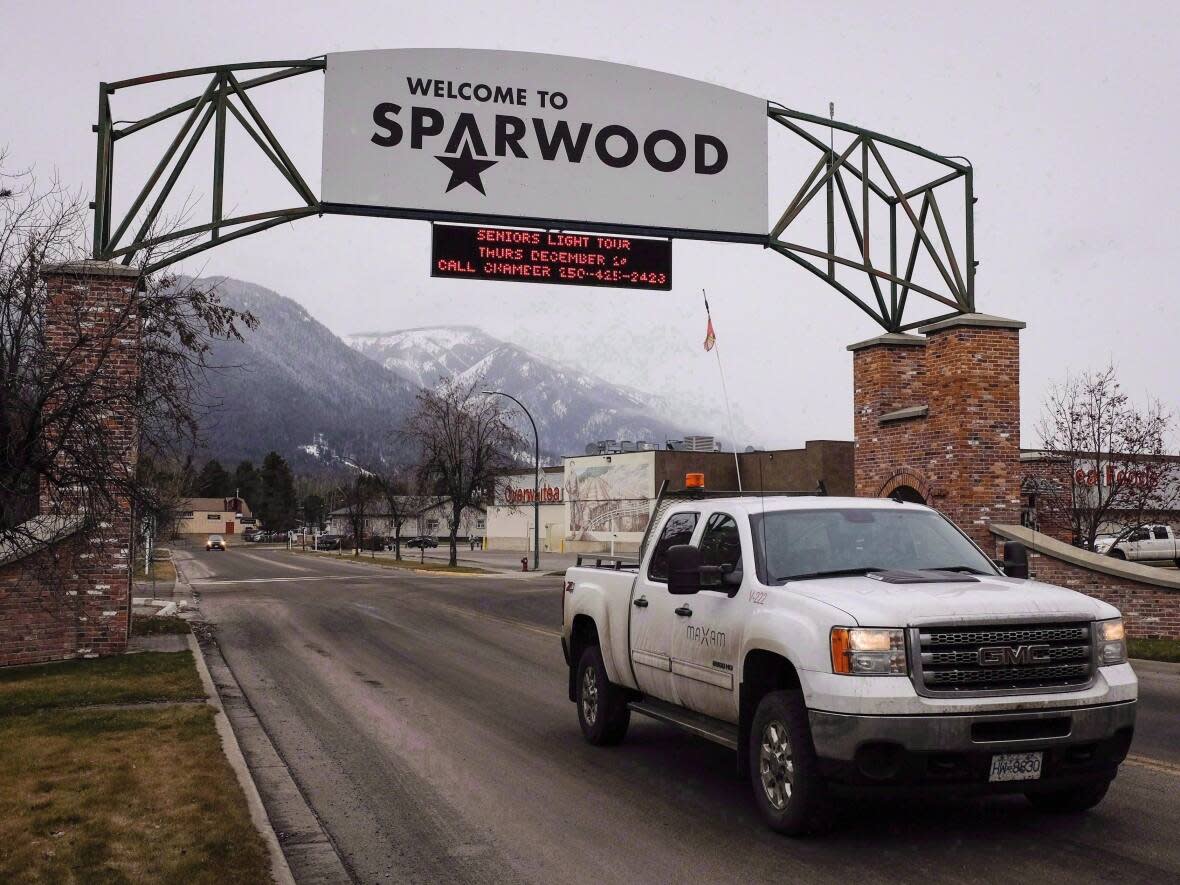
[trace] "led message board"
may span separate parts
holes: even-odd
[[[766,100],[707,83],[625,65],[551,55],[490,50],[407,49],[328,53],[326,65],[321,201],[336,211],[462,221],[760,241],[768,234]]]
[[[671,240],[502,228],[433,224],[432,229],[431,275],[437,277],[663,290],[670,290],[672,282]]]

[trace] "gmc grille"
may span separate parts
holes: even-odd
[[[921,627],[911,631],[911,642],[918,655],[913,675],[918,690],[926,694],[947,695],[1034,692],[1038,690],[1063,690],[1086,687],[1094,676],[1091,631],[1089,623],[1030,625]],[[980,649],[990,650],[981,656]]]

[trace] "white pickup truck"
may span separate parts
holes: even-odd
[[[879,499],[679,493],[661,497],[636,563],[600,557],[596,564],[569,568],[564,579],[562,646],[569,669],[569,691],[586,740],[598,746],[622,741],[632,712],[646,714],[736,750],[739,773],[748,773],[757,805],[771,828],[789,834],[803,834],[825,826],[838,796],[862,791],[1021,792],[1040,810],[1077,813],[1100,802],[1132,742],[1137,693],[1118,609],[1076,592],[1027,579],[1027,552],[1017,543],[1005,549],[1006,573],[940,513],[922,506]]]
[[[1096,552],[1131,561],[1153,561],[1172,560],[1180,568],[1180,545],[1171,526],[1159,524],[1139,527],[1122,536],[1105,536],[1099,539],[1095,546]]]

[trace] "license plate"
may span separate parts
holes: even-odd
[[[1042,765],[1043,752],[999,754],[992,756],[989,778],[989,782],[1035,780],[1040,778]]]

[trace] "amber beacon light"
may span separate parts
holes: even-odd
[[[705,473],[686,473],[685,478],[685,489],[705,489]]]

